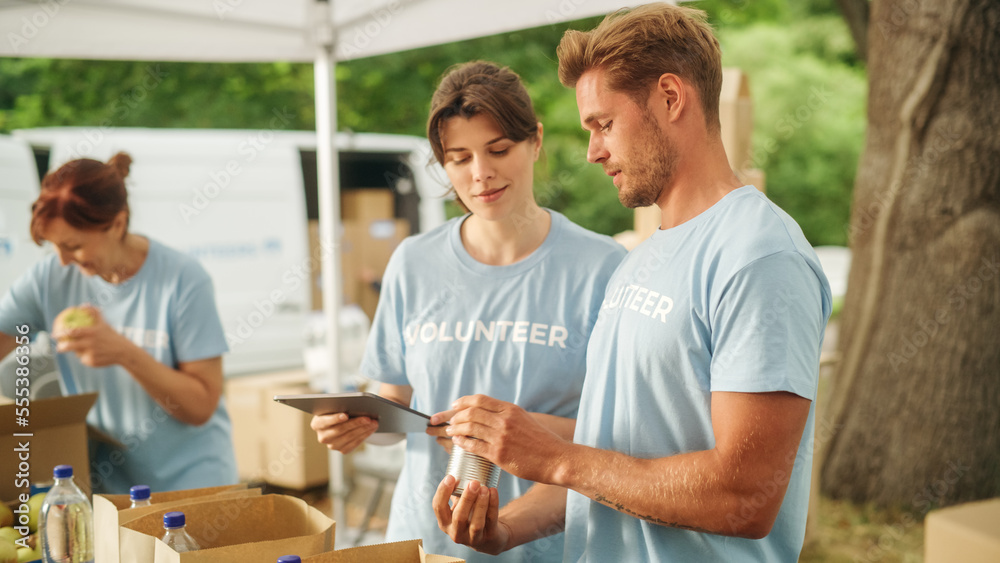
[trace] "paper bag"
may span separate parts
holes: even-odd
[[[128,494],[111,495],[93,495],[95,543],[95,563],[120,563],[120,538],[119,529],[122,524],[152,512],[161,512],[167,508],[192,502],[196,500],[221,496],[225,497],[242,496],[259,496],[262,492],[258,489],[247,489],[246,484],[233,485],[165,492],[154,492],[151,496],[152,506],[130,509],[131,501]]]
[[[464,563],[464,559],[440,555],[426,554],[422,546],[422,540],[413,540],[379,544],[339,550],[303,558],[303,563],[366,563],[370,562],[389,563]],[[286,555],[297,554],[294,552],[290,552]]]
[[[149,513],[121,526],[121,560],[132,562],[175,563],[271,563],[282,555],[292,553],[311,555],[328,551],[333,546],[335,523],[320,511],[307,505],[303,500],[285,495],[265,495],[256,497],[206,500]],[[159,539],[163,534],[162,518],[164,513],[173,510],[185,512],[187,532],[198,542],[202,549],[194,552],[177,553]]]

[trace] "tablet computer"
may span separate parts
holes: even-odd
[[[344,393],[333,393],[282,395],[274,395],[274,401],[291,406],[314,415],[319,415],[345,412],[351,417],[364,416],[379,420],[378,433],[396,433],[423,432],[430,424],[430,416],[375,394],[363,392],[346,392]]]

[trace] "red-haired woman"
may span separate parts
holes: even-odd
[[[91,455],[91,483],[95,492],[123,493],[137,483],[149,484],[154,492],[235,483],[236,471],[228,416],[220,399],[223,383],[221,355],[228,350],[215,302],[211,279],[196,260],[144,236],[129,231],[129,210],[124,182],[132,161],[126,153],[117,153],[107,164],[91,159],[74,159],[44,177],[39,197],[32,206],[31,235],[38,245],[48,240],[55,252],[20,277],[0,300],[0,359],[24,344],[38,331],[51,331],[58,342],[57,357],[63,394],[98,392],[98,399],[87,421],[125,444],[125,451],[101,443]],[[82,305],[94,321],[91,326],[53,330],[56,317],[65,309]]]

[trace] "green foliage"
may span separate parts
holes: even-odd
[[[261,64],[223,64],[27,59],[0,59],[0,131],[31,127],[62,126],[215,128],[269,128],[276,113],[291,117],[280,122],[283,128],[312,129],[314,121],[311,65],[281,63]]]
[[[864,131],[865,75],[854,53],[852,41],[831,0],[792,3],[787,0],[701,0],[689,4],[707,11],[721,41],[724,65],[741,67],[749,76],[755,110],[754,165],[765,170],[768,194],[799,221],[812,244],[845,244],[851,191]],[[207,64],[18,59],[0,59],[0,131],[32,127],[68,125],[118,127],[273,128],[276,113],[291,119],[279,125],[290,130],[314,128],[313,68],[308,64]],[[574,94],[557,82],[555,49],[566,28],[591,29],[600,17],[343,63],[337,65],[338,123],[340,130],[424,135],[429,99],[440,77],[451,65],[480,58],[509,66],[523,77],[544,127],[544,156],[537,168],[536,193],[539,203],[565,213],[570,219],[596,231],[611,234],[631,228],[633,214],[618,203],[616,191],[599,167],[585,162],[586,136],[580,128]]]
[[[864,70],[853,64],[853,45],[847,29],[838,16],[823,16],[801,21],[792,28],[779,24],[765,23],[720,31],[724,65],[741,68],[748,74],[754,103],[753,166],[765,170],[767,191],[770,197],[798,221],[810,242],[815,245],[846,245],[852,189],[866,124],[865,105],[867,82]]]
[[[547,26],[511,33],[343,63],[338,68],[338,86],[341,126],[354,130],[424,135],[429,101],[440,77],[450,66],[470,60],[483,59],[509,66],[521,76],[534,102],[535,110],[543,126],[544,155],[536,169],[536,198],[541,205],[558,210],[573,220],[595,231],[612,234],[631,228],[633,214],[619,204],[616,191],[601,169],[586,162],[586,138],[580,127],[574,92],[558,83],[555,50],[566,29],[590,29],[602,18],[591,18],[565,24]]]
[[[684,5],[694,7],[706,12],[712,25],[717,29],[729,28],[761,23],[795,23],[814,16],[825,15],[839,15],[835,0],[803,0],[795,2],[784,0],[696,0]]]

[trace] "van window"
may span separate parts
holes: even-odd
[[[40,183],[49,169],[51,152],[50,149],[43,147],[31,147],[34,155],[38,176]]]
[[[389,153],[341,152],[339,160],[340,191],[376,188],[393,190],[394,194],[394,217],[408,220],[412,233],[420,232],[419,195],[415,188],[413,172],[405,161],[406,155]],[[300,149],[307,215],[308,219],[316,221],[319,217],[317,163],[315,150]]]

